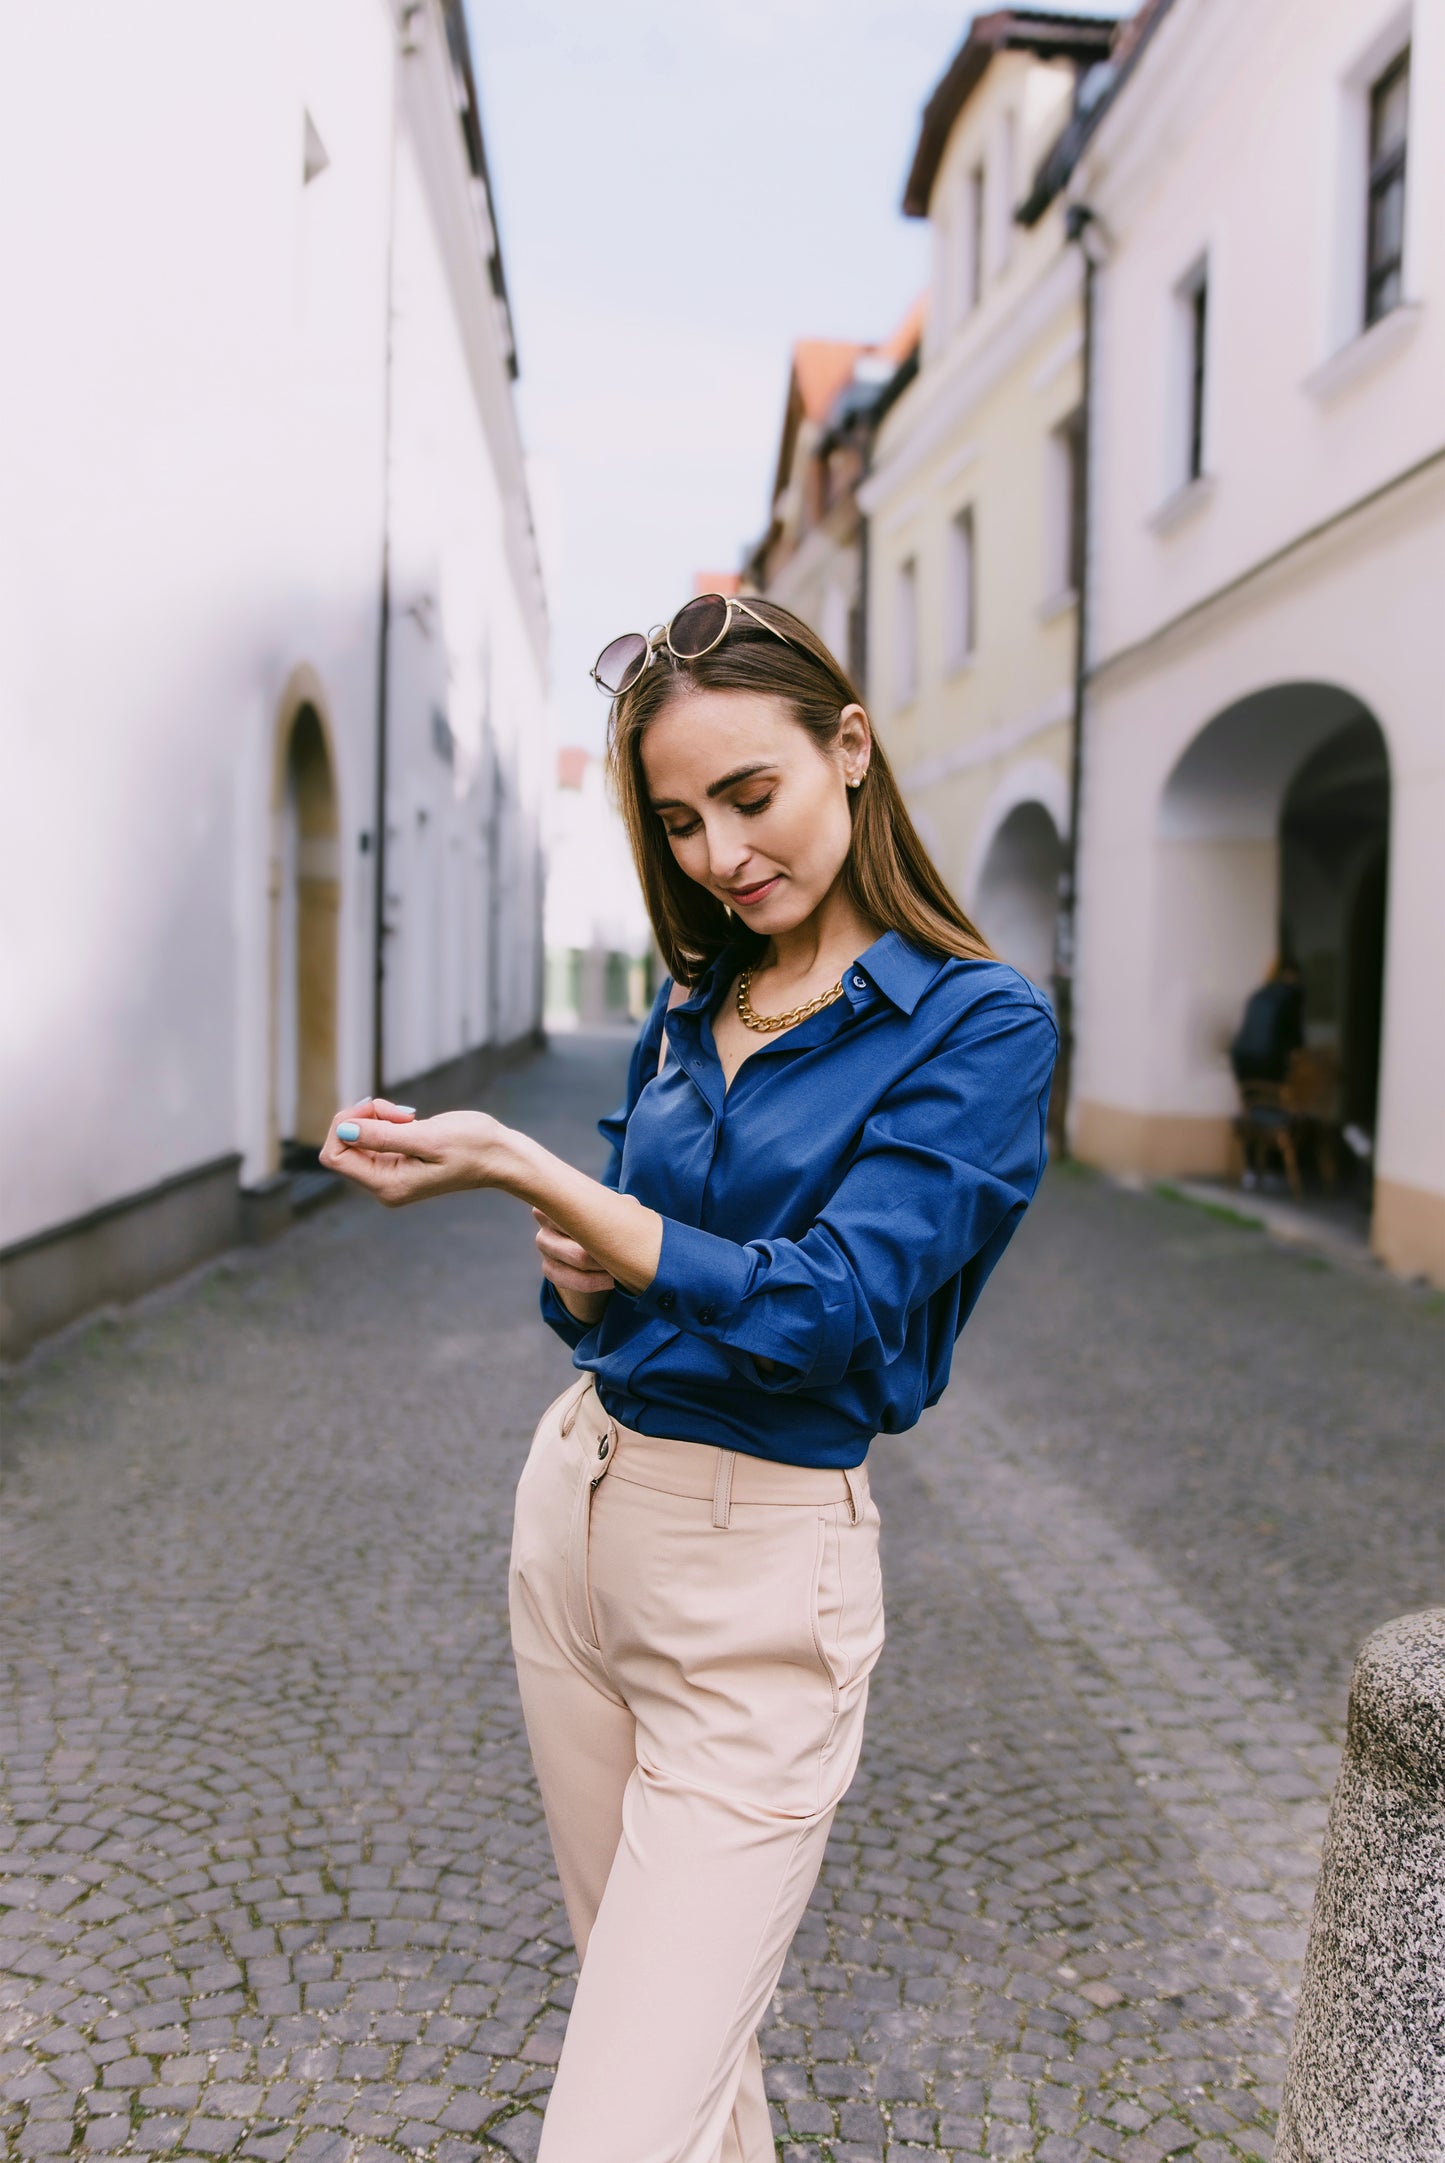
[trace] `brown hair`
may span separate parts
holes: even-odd
[[[607,735],[607,772],[625,824],[654,935],[670,973],[679,983],[694,984],[723,948],[734,943],[761,953],[765,936],[748,930],[719,899],[682,872],[674,858],[661,822],[650,809],[640,754],[645,731],[671,701],[692,689],[743,691],[780,698],[823,753],[837,738],[843,708],[863,702],[848,676],[810,627],[775,602],[748,595],[748,606],[787,635],[788,646],[738,613],[721,644],[698,659],[680,663],[664,645],[636,683],[613,701]],[[864,917],[932,954],[991,959],[993,951],[955,901],[912,822],[881,744],[874,735],[868,772],[860,790],[848,792],[854,832],[843,874],[847,898]]]

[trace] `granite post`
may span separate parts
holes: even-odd
[[[1344,1759],[1334,1789],[1275,2146],[1275,2163],[1441,2163],[1445,2156],[1445,1606],[1398,1618],[1371,1634],[1359,1653],[1352,1678]]]

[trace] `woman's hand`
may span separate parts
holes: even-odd
[[[543,1276],[553,1285],[570,1313],[578,1320],[593,1324],[599,1320],[616,1280],[582,1245],[565,1233],[545,1211],[534,1205],[531,1210],[539,1228],[535,1236]]]
[[[488,1185],[491,1156],[505,1129],[492,1115],[475,1111],[450,1112],[419,1120],[405,1107],[396,1107],[381,1099],[369,1099],[336,1115],[319,1159],[321,1165],[365,1188],[388,1207]]]
[[[581,1172],[525,1134],[480,1111],[461,1111],[413,1121],[402,1108],[370,1100],[336,1116],[319,1160],[322,1164],[368,1190],[389,1207],[466,1189],[486,1188],[510,1193],[540,1212],[558,1243],[544,1249],[545,1260],[590,1280],[594,1290],[558,1291],[579,1319],[596,1321],[614,1284],[636,1295],[653,1283],[660,1261],[664,1219],[639,1201]]]

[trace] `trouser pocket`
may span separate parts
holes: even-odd
[[[610,1469],[615,1452],[615,1438],[609,1425],[592,1439],[592,1423],[580,1423],[571,1437],[575,1461],[575,1482],[572,1496],[566,1558],[566,1606],[569,1624],[578,1640],[592,1652],[600,1649],[591,1596],[591,1566],[592,1510],[596,1492]]]
[[[552,1627],[557,1629],[566,1610],[581,1440],[575,1417],[582,1385],[571,1385],[547,1407],[537,1425],[516,1489],[509,1579],[525,1582],[540,1611],[553,1617]]]

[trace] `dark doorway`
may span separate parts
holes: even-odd
[[[1388,853],[1383,841],[1368,859],[1358,879],[1349,915],[1345,954],[1345,977],[1341,1037],[1343,1111],[1346,1119],[1373,1136],[1377,1114],[1384,974]]]
[[[1280,823],[1281,950],[1298,965],[1304,978],[1306,1043],[1335,1063],[1337,1118],[1360,1176],[1361,1200],[1367,1194],[1379,1089],[1390,791],[1387,751],[1378,725],[1363,713],[1327,738],[1301,765],[1285,794]]]

